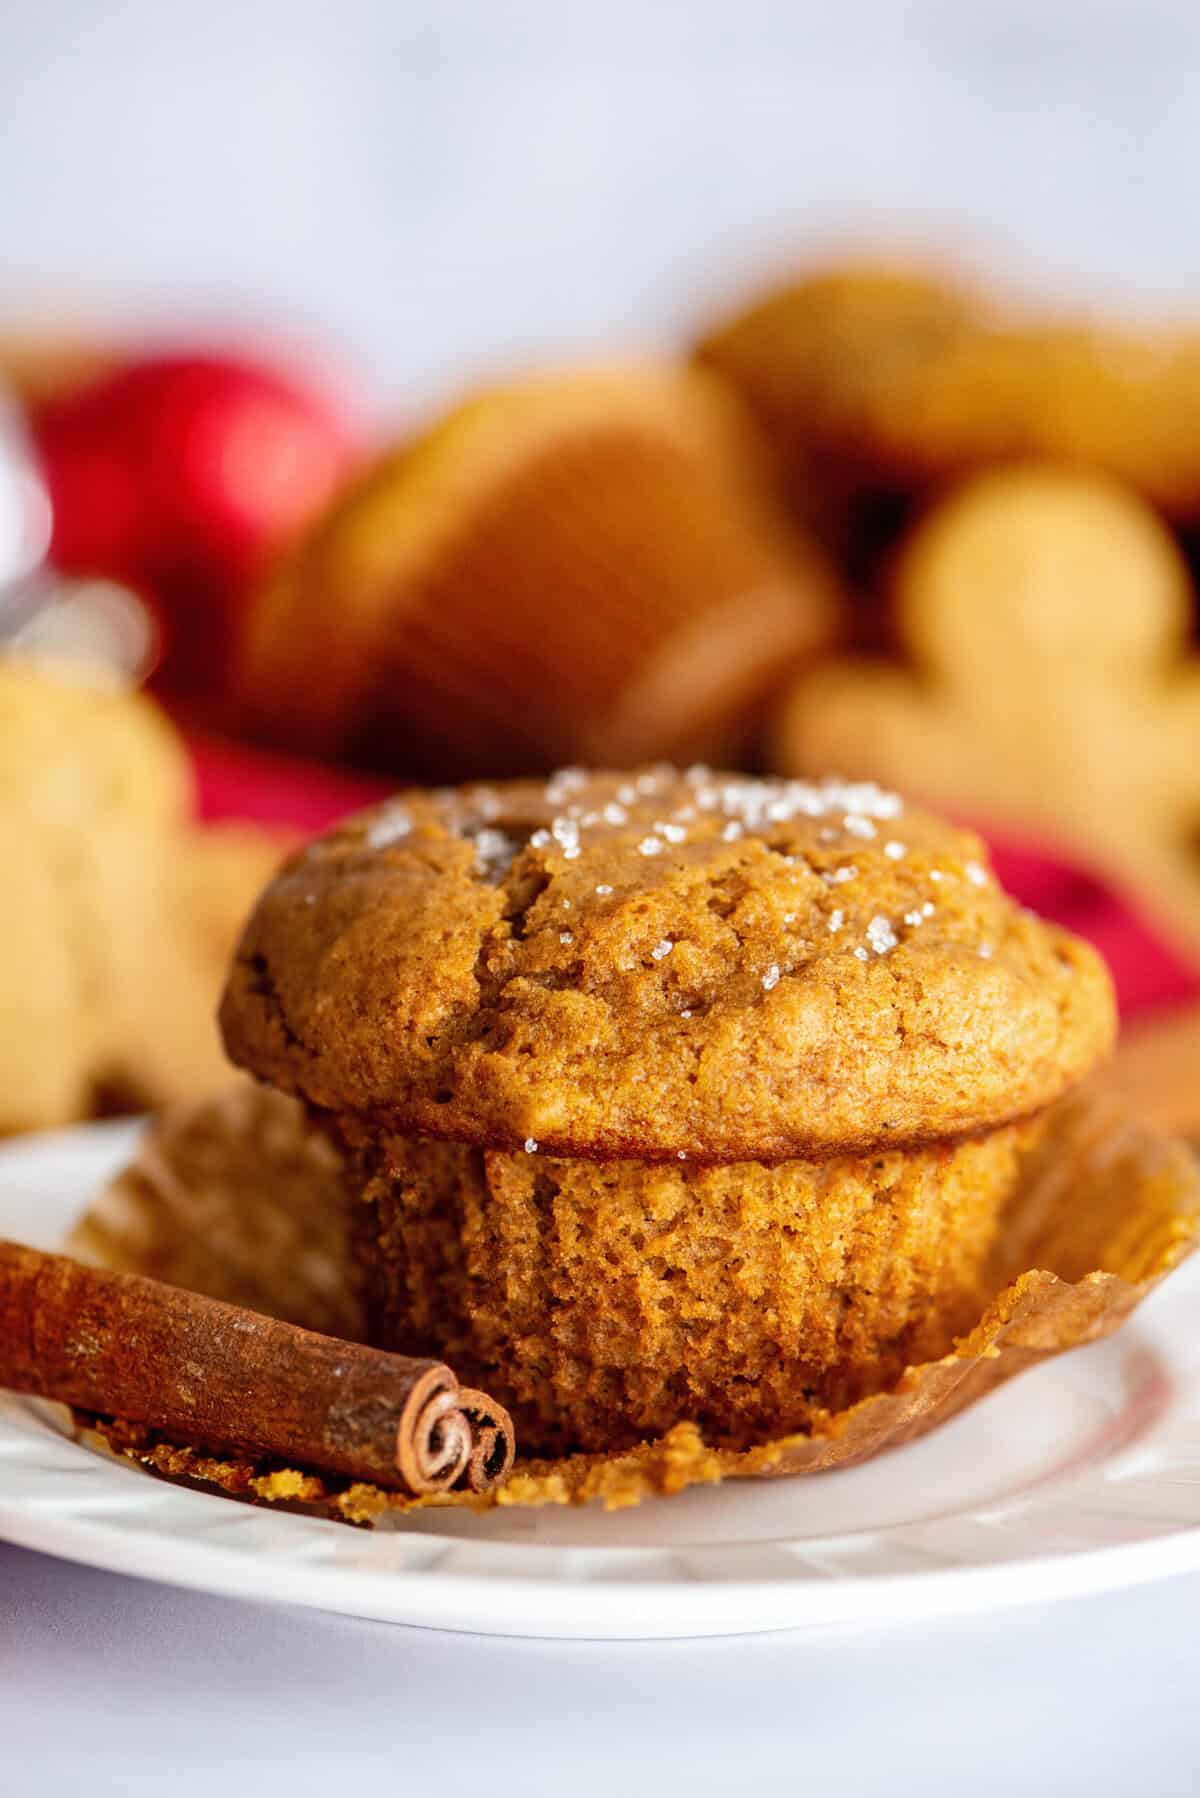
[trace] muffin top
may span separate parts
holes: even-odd
[[[779,781],[657,766],[638,773],[559,772],[547,780],[404,794],[347,822],[292,858],[263,894],[240,943],[221,1010],[226,1045],[235,1063],[318,1107],[399,1130],[536,1153],[605,1158],[739,1160],[833,1155],[924,1143],[987,1128],[1041,1108],[1089,1070],[1111,1043],[1115,1016],[1108,972],[1090,947],[1020,908],[995,884],[982,844],[869,783]]]

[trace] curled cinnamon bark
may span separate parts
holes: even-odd
[[[70,1259],[0,1241],[0,1386],[154,1427],[191,1444],[273,1457],[416,1494],[444,1492],[464,1482],[473,1492],[486,1492],[507,1475],[515,1452],[511,1419],[485,1394],[461,1389],[451,1369],[442,1363],[385,1352],[319,1334],[147,1278],[93,1269]]]

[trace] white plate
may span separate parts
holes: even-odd
[[[62,1410],[0,1392],[0,1538],[104,1568],[239,1597],[285,1601],[377,1619],[486,1633],[576,1637],[642,1637],[703,1635],[907,1618],[998,1607],[1128,1584],[1200,1566],[1200,1258],[1168,1280],[1115,1340],[1066,1356],[1007,1385],[934,1435],[860,1468],[805,1478],[701,1489],[625,1512],[504,1510],[482,1517],[433,1511],[370,1533],[168,1485],[73,1442]],[[96,1186],[127,1156],[135,1129],[105,1124],[0,1147],[0,1235],[53,1247]]]

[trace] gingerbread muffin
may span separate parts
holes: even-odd
[[[868,783],[762,781],[659,767],[631,776],[564,771],[547,782],[407,794],[350,822],[293,858],[264,894],[242,938],[222,1009],[231,1057],[271,1085],[301,1097],[346,1150],[369,1329],[379,1343],[442,1355],[512,1406],[526,1451],[620,1449],[691,1419],[716,1443],[743,1448],[887,1386],[912,1361],[945,1353],[983,1307],[999,1218],[1045,1109],[1104,1055],[1114,1031],[1110,981],[1091,949],[1018,908],[994,884],[982,845]]]

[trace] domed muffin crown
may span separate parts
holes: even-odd
[[[1085,1074],[1110,1045],[1114,1024],[1111,982],[1092,949],[1020,908],[995,884],[982,844],[869,783],[777,781],[657,766],[635,774],[565,770],[542,781],[405,794],[348,822],[294,857],[263,894],[238,950],[221,1012],[227,1047],[236,1063],[318,1107],[441,1138],[576,1157],[723,1160],[825,1156],[953,1138],[1036,1111]]]

